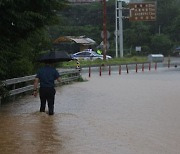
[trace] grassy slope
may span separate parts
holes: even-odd
[[[147,57],[132,57],[130,58],[114,58],[110,60],[102,61],[104,60],[96,60],[92,61],[88,60],[89,61],[82,60],[78,62],[80,62],[80,66],[83,67],[98,65],[117,65],[127,63],[132,63],[137,62],[141,63],[143,62],[147,62]],[[60,67],[68,68],[75,67],[76,67],[77,64],[75,60],[74,61],[66,62],[62,63]]]

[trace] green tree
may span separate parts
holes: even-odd
[[[151,46],[152,52],[153,53],[157,53],[155,54],[160,53],[165,55],[165,56],[169,55],[172,47],[172,43],[170,39],[169,39],[167,35],[161,34],[162,35],[156,34],[158,35],[152,36]]]
[[[21,76],[27,74],[31,74],[33,70],[35,56],[41,51],[50,47],[50,41],[49,36],[47,32],[47,26],[57,23],[58,19],[55,11],[62,9],[65,5],[65,0],[25,0],[27,1],[21,0],[1,0],[0,5],[0,17],[1,15],[0,26],[0,66],[2,66],[0,69],[0,80]]]
[[[180,1],[178,0],[152,0],[157,2],[157,20],[149,22],[131,22],[127,19],[123,19],[123,23],[124,47],[126,49],[135,49],[135,46],[142,46],[143,52],[147,53],[152,51],[151,47],[154,47],[151,44],[151,40],[156,34],[160,32],[162,34],[166,35],[172,44],[179,44],[180,41],[179,36],[179,21],[180,7],[179,9]],[[85,35],[95,40],[99,44],[102,40],[100,34],[103,28],[103,8],[102,3],[92,3],[94,4],[78,5],[73,5],[58,13],[59,17],[64,18],[60,25],[57,25],[52,28],[51,34],[54,39],[60,36],[67,35]],[[115,28],[115,0],[109,0],[107,3],[107,29],[111,35],[108,40],[110,44],[110,48],[108,52],[110,51],[112,56],[115,55],[115,38],[114,34]],[[123,14],[128,16],[128,11],[124,12],[123,9]],[[123,7],[127,7],[127,3],[123,3]],[[148,2],[150,0],[143,0]]]
[[[180,15],[176,17],[172,22],[172,26],[169,26],[167,30],[169,35],[173,41],[174,43],[174,45],[180,45]]]
[[[150,44],[151,34],[149,30],[150,30],[150,26],[149,25],[142,22],[135,22],[133,23],[132,23],[130,28],[126,29],[124,32],[124,38],[125,46],[127,46],[135,48],[137,46],[143,46],[148,45]]]

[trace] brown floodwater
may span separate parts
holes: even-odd
[[[116,72],[112,72],[110,77],[106,71],[100,77],[97,72],[91,75],[90,79],[86,73],[81,75],[89,81],[76,83],[56,88],[55,115],[50,117],[45,113],[39,113],[39,99],[32,96],[26,96],[14,102],[3,104],[0,110],[0,154],[179,154],[180,150],[180,73],[180,69],[171,68],[169,69],[161,69],[136,73],[131,71],[128,75],[124,72],[120,75]]]

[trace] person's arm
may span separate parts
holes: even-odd
[[[35,78],[34,83],[34,90],[33,94],[36,98],[38,92],[38,88],[39,78]]]
[[[61,82],[61,78],[59,77],[58,76],[57,80],[60,84]]]
[[[59,72],[56,70],[55,71],[55,80],[57,80],[60,84],[61,82],[61,80]]]

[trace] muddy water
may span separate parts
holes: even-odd
[[[123,74],[119,76],[117,72],[112,72],[111,76],[103,74],[100,78],[97,74],[93,74],[89,79],[87,74],[83,74],[84,78],[88,78],[88,82],[77,83],[57,88],[55,107],[55,116],[49,116],[45,113],[39,113],[39,98],[35,98],[28,96],[16,102],[2,106],[0,110],[0,153],[5,154],[39,154],[43,153],[48,154],[133,154],[179,154],[180,148],[180,99],[180,70],[171,69],[167,70],[163,69],[157,71]]]

